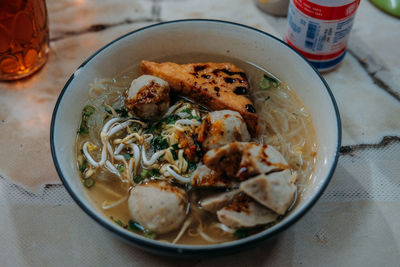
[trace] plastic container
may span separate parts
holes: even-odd
[[[318,70],[323,72],[328,71],[336,67],[343,59],[346,53],[347,43],[353,23],[356,11],[361,0],[290,0],[287,20],[288,24],[285,36],[285,41],[308,59]]]

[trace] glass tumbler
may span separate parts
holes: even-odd
[[[45,0],[0,0],[0,80],[13,80],[25,77],[33,73],[43,66],[47,59],[49,48],[49,40],[48,19]]]

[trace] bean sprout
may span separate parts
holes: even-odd
[[[191,178],[189,177],[184,177],[178,174],[173,170],[172,170],[171,166],[166,166],[167,170],[174,178],[180,182],[185,183],[189,183],[191,182]]]
[[[93,171],[95,170],[91,168],[87,170],[84,174],[84,178],[86,179],[93,175],[95,171]]]
[[[138,146],[139,145],[134,144],[130,144],[131,147],[133,152],[135,163],[134,167],[133,172],[136,176],[137,173],[137,169],[140,161],[140,150]]]
[[[103,166],[105,164],[107,157],[107,146],[105,143],[103,146],[101,157],[101,159],[99,163],[99,166]]]
[[[118,176],[118,177],[122,177],[121,176],[119,172],[111,162],[107,160],[105,163],[105,167],[112,173]]]
[[[96,168],[99,166],[99,162],[98,164],[91,156],[88,151],[87,146],[88,146],[90,142],[88,141],[84,143],[83,148],[83,152],[86,158],[90,165],[91,165]]]
[[[108,152],[112,155],[114,154],[113,151],[113,149],[110,143],[108,142],[106,142]]]
[[[127,121],[119,124],[118,124],[110,129],[107,133],[107,136],[110,137],[119,131],[129,126],[129,122]]]
[[[133,138],[137,138],[135,139],[140,141],[138,142],[142,142],[143,137],[141,136],[137,133],[133,133],[131,134],[126,137],[122,139],[122,143],[126,144],[128,141],[133,142]]]
[[[114,155],[116,155],[120,153],[125,146],[125,144],[124,143],[120,143],[114,152]]]
[[[104,143],[107,137],[107,133],[109,130],[110,126],[119,121],[124,120],[121,118],[113,118],[111,119],[104,125],[100,135],[101,137],[102,142]]]
[[[102,208],[103,210],[107,210],[115,207],[121,204],[127,200],[128,199],[128,195],[110,204],[106,205],[107,201],[104,201],[102,204]]]
[[[221,223],[215,223],[214,225],[225,232],[232,234],[234,234],[236,230],[234,229],[232,229]]]
[[[165,154],[165,150],[157,151],[159,152],[154,153],[150,159],[149,161],[146,156],[146,152],[144,146],[142,148],[142,157],[143,165],[145,166],[149,166],[154,164],[158,159],[160,157]]]

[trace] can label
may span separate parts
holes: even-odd
[[[320,70],[327,70],[337,65],[343,58],[345,54],[347,46],[347,42],[353,23],[356,10],[359,4],[360,0],[291,0],[290,2],[287,20],[288,20],[288,26],[285,38],[286,42],[297,50],[302,54],[316,67]]]

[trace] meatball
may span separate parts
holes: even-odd
[[[155,182],[149,182],[151,183],[141,184],[132,188],[128,202],[129,211],[131,218],[150,231],[160,234],[167,233],[180,227],[186,216],[187,196],[185,191],[181,189],[164,182],[157,183]]]
[[[228,177],[235,177],[242,181],[254,176],[261,174],[267,174],[271,172],[281,171],[289,168],[288,164],[281,154],[274,147],[250,142],[233,142],[233,143],[208,151],[203,158],[204,165],[222,175],[226,175]]]
[[[238,112],[229,110],[222,110],[218,111],[210,112],[203,121],[199,131],[199,141],[202,142],[202,148],[206,151],[231,143],[235,141],[243,141],[245,142],[250,140],[250,136],[245,122],[241,115]]]
[[[143,75],[133,80],[129,89],[126,95],[125,104],[126,109],[133,112],[137,116],[144,119],[153,119],[162,116],[168,109],[170,104],[170,100],[169,95],[170,91],[169,84],[165,81],[157,77],[150,75]]]

